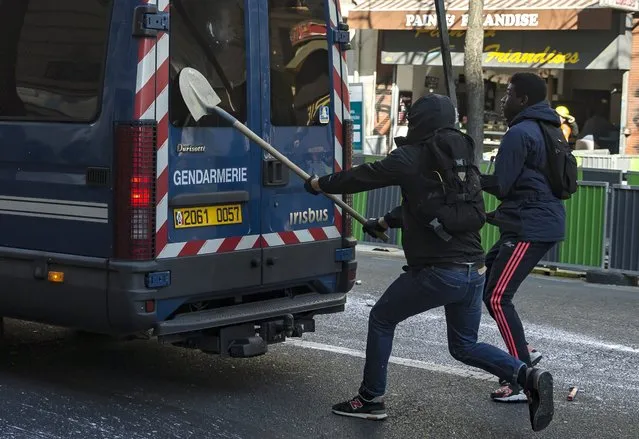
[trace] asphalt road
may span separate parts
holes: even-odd
[[[388,420],[375,422],[338,417],[330,413],[330,405],[354,395],[361,378],[367,316],[374,301],[401,270],[402,260],[385,254],[359,253],[361,283],[353,289],[345,313],[318,318],[317,332],[271,347],[267,355],[252,359],[225,359],[179,348],[162,347],[153,341],[122,342],[80,335],[67,330],[7,320],[4,343],[0,349],[0,438],[112,438],[415,438],[639,438],[639,380],[636,371],[639,360],[639,289],[587,284],[581,281],[534,276],[527,280],[515,300],[531,341],[544,355],[541,365],[554,373],[556,413],[553,423],[541,433],[531,432],[526,404],[500,405],[489,400],[489,394],[496,386],[496,379],[455,361],[448,355],[442,310],[434,310],[408,320],[398,327],[389,373]],[[485,313],[479,338],[504,348],[493,320]],[[567,389],[573,383],[585,390],[572,402],[566,401]]]

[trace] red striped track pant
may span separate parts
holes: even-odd
[[[487,278],[484,291],[484,302],[490,314],[496,322],[503,339],[510,354],[529,365],[530,365],[530,358],[523,326],[512,302],[512,298],[523,281],[542,258],[556,244],[552,242],[533,242],[519,241],[515,239],[501,238],[491,249],[486,256]]]

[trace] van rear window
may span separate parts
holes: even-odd
[[[277,126],[304,126],[320,124],[319,115],[321,107],[329,105],[331,89],[328,50],[326,12],[324,0],[307,0],[302,2],[289,0],[269,0],[270,63],[271,85],[271,122]]]
[[[179,127],[196,125],[179,93],[178,73],[185,67],[195,68],[206,77],[222,101],[220,106],[239,120],[246,122],[246,61],[244,0],[172,0],[171,5],[170,21],[170,91],[169,116],[173,125]],[[200,120],[197,125],[206,127],[229,126],[227,122],[215,115],[207,115]]]
[[[99,112],[102,90],[102,83],[112,6],[112,0],[0,0],[0,92],[0,119],[54,121],[67,121],[88,122],[94,120]]]

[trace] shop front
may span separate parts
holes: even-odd
[[[485,149],[493,149],[507,128],[499,110],[499,100],[503,96],[509,76],[518,71],[533,71],[547,79],[549,100],[554,107],[562,105],[568,108],[582,132],[588,135],[593,125],[592,120],[599,121],[595,147],[608,149],[615,154],[619,150],[626,119],[624,102],[628,87],[625,83],[631,66],[632,19],[627,10],[639,7],[626,0],[569,0],[552,2],[539,0],[505,2],[486,0],[484,11],[484,42],[483,65],[485,88]],[[356,52],[351,69],[359,80],[368,73],[361,68],[362,55],[366,53],[366,42],[374,41],[376,58],[374,80],[366,91],[374,95],[374,107],[366,109],[372,116],[366,134],[372,138],[384,138],[387,152],[392,146],[391,136],[402,135],[406,129],[405,114],[413,100],[428,92],[446,93],[434,5],[423,6],[426,2],[371,2],[360,3],[348,12],[348,25],[368,38],[354,38]],[[452,61],[457,92],[459,119],[463,127],[467,117],[467,100],[463,67],[468,0],[446,2]]]

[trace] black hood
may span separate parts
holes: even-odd
[[[413,103],[407,115],[408,125],[408,132],[406,137],[396,137],[395,142],[398,147],[404,145],[420,143],[431,135],[435,130],[446,127],[454,129],[456,122],[456,114],[455,109],[449,97],[437,94],[429,94],[421,97]]]

